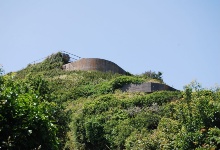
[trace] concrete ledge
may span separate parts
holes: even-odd
[[[177,90],[167,85],[158,83],[146,82],[148,83],[136,84],[127,84],[125,85],[120,89],[124,92],[142,92],[151,93],[157,91],[165,91],[163,90],[170,91],[175,91]]]

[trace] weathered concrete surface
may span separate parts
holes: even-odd
[[[144,92],[149,93],[157,91],[161,91],[165,90],[170,91],[175,91],[177,90],[167,85],[158,83],[146,82],[148,83],[136,84],[127,84],[123,86],[121,90],[124,92]]]
[[[77,70],[92,71],[92,70],[96,71],[109,72],[122,74],[126,74],[126,71],[125,71],[120,67],[116,64],[110,61],[102,59],[96,58],[85,58],[78,60],[74,62],[73,62],[63,65],[63,69],[68,71]]]

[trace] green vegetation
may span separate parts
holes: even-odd
[[[32,149],[36,148],[41,149],[58,149],[62,147],[66,139],[66,134],[64,134],[68,129],[68,123],[67,125],[68,117],[63,110],[62,106],[60,106],[56,103],[52,102],[56,99],[51,95],[47,85],[49,83],[41,78],[29,78],[23,81],[15,80],[10,76],[5,76],[1,77],[0,96],[0,147],[4,149]]]
[[[141,75],[124,75],[91,71],[64,71],[60,68],[68,61],[63,58],[60,52],[49,57],[41,63],[28,65],[26,68],[15,73],[11,73],[0,77],[0,148],[5,149],[88,149],[92,150],[127,149],[132,149],[136,150],[143,149],[181,149],[185,150],[192,149],[220,149],[220,91],[203,89],[195,82],[185,87],[185,91],[162,91],[149,94],[145,93],[125,93],[119,89],[125,84],[131,83],[154,82],[163,82],[161,72],[156,73],[149,71]]]
[[[143,76],[141,77],[147,78],[160,80],[158,81],[163,82],[162,76],[162,72],[155,73],[154,71],[147,71],[141,75]]]

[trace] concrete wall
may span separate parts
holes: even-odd
[[[146,82],[148,83],[136,84],[128,84],[123,86],[121,90],[124,92],[144,92],[149,93],[157,91],[161,91],[165,90],[170,91],[175,91],[177,90],[169,86],[164,84],[156,83]]]
[[[90,71],[94,70],[95,71],[110,72],[122,74],[126,74],[126,71],[125,71],[120,67],[116,64],[110,61],[102,59],[96,58],[84,58],[79,60],[78,60],[67,64],[63,66],[63,69],[68,71],[77,70],[81,70]]]

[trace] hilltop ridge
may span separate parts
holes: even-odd
[[[218,106],[220,105],[220,94],[219,90],[212,91],[201,88],[197,82],[185,87],[185,91],[163,91],[145,92],[141,91],[131,92],[121,91],[124,85],[138,86],[142,83],[151,83],[164,84],[161,72],[157,72],[148,71],[140,75],[124,74],[91,70],[84,71],[80,70],[75,70],[69,71],[63,70],[63,65],[70,63],[68,56],[59,52],[48,57],[41,62],[30,64],[24,69],[14,73],[8,74],[0,78],[1,87],[0,88],[1,108],[0,127],[0,141],[3,141],[0,146],[4,148],[39,149],[88,149],[92,150],[125,149],[194,149],[199,148],[208,149],[220,149],[218,138],[220,135],[220,115]],[[14,118],[9,117],[7,112],[14,114]],[[29,145],[25,144],[27,140],[31,141]],[[11,122],[15,123],[10,125],[9,129],[7,125]],[[6,141],[10,137],[12,141]],[[34,138],[37,134],[38,139]]]

